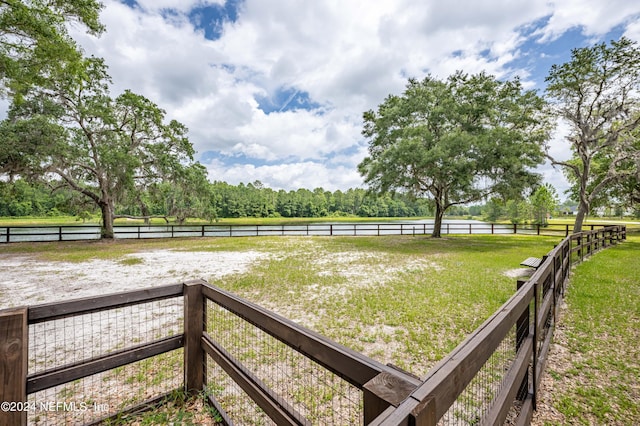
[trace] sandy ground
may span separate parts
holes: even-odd
[[[200,278],[207,280],[217,277],[244,272],[255,262],[270,255],[256,251],[230,252],[187,252],[167,250],[156,250],[145,252],[138,252],[117,260],[93,260],[79,263],[65,262],[41,262],[30,256],[21,256],[0,254],[0,308],[39,304],[82,297],[87,297],[143,288],[177,283]]]
[[[0,309],[15,306],[32,305],[112,293],[177,283],[200,278],[206,280],[245,272],[256,262],[269,258],[271,254],[258,251],[226,252],[187,252],[168,250],[156,250],[135,253],[116,260],[93,260],[79,263],[67,262],[46,262],[27,255],[10,255],[0,253]],[[335,273],[355,278],[355,282],[368,282],[377,275],[379,281],[385,275],[370,266],[358,269],[359,260],[344,252],[337,256],[333,253],[331,258],[334,265],[336,257],[345,265],[338,265],[337,270],[328,270],[326,274]],[[529,268],[516,268],[503,273],[512,278],[526,278],[533,271]],[[540,408],[536,420],[539,425],[541,419],[555,418],[553,410],[542,402]],[[431,263],[414,264],[410,262],[396,267],[399,271],[407,268],[438,269],[439,265]],[[390,335],[394,330],[381,330]],[[293,316],[292,312],[279,312]]]

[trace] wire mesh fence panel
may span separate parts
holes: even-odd
[[[33,374],[67,365],[85,361],[134,346],[143,344],[183,333],[183,302],[182,297],[173,298],[117,308],[38,323],[29,325],[29,374]]]
[[[207,395],[211,396],[222,408],[227,416],[232,420],[234,425],[277,425],[243,390],[222,368],[213,361],[207,360],[206,383],[205,391]]]
[[[31,410],[28,415],[28,423],[34,425],[80,425],[113,416],[125,419],[124,411],[164,395],[182,386],[183,380],[183,361],[182,348],[104,372],[79,379],[72,382],[30,394],[28,398]]]
[[[124,354],[126,350],[183,334],[183,297],[176,297],[41,322],[29,325],[29,352],[28,369],[30,377],[54,374],[90,364],[101,363],[105,356]],[[183,382],[183,351],[181,348],[82,378],[47,389],[36,390],[28,396],[30,404],[29,423],[41,425],[82,424],[113,415],[147,401],[161,396],[181,386]]]
[[[514,326],[502,341],[494,352],[441,419],[439,420],[438,425],[473,425],[480,424],[482,419],[491,407],[496,397],[506,383],[506,376],[509,369],[515,360],[516,354],[515,346],[516,340],[516,327]]]
[[[292,408],[298,415],[314,424],[332,425],[363,424],[362,391],[328,370],[257,327],[207,299],[206,312],[206,330],[220,346],[277,395],[279,402]],[[257,406],[251,409],[235,402],[240,397],[237,389],[231,384],[229,379],[220,374],[220,368],[212,361],[207,363],[207,386],[212,395],[235,422],[250,424],[261,424],[265,416]],[[256,418],[245,420],[247,416]]]

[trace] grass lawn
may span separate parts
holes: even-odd
[[[435,239],[423,236],[345,237],[288,237],[204,238],[165,240],[119,240],[112,242],[19,243],[3,246],[4,253],[29,254],[45,261],[65,261],[82,262],[92,259],[118,259],[127,254],[158,249],[171,249],[189,251],[257,251],[269,253],[269,259],[254,264],[249,271],[220,279],[210,278],[211,283],[231,291],[384,363],[390,362],[418,375],[424,375],[435,362],[443,357],[508,299],[515,291],[516,279],[504,273],[518,267],[522,260],[530,256],[540,257],[550,251],[558,241],[558,237],[514,235],[462,235]]]
[[[422,236],[346,237],[280,237],[204,238],[165,240],[122,240],[110,242],[17,243],[3,246],[3,253],[29,254],[41,260],[82,262],[92,259],[118,259],[126,254],[157,249],[193,251],[258,251],[268,253],[270,258],[255,263],[248,271],[220,279],[208,278],[211,283],[231,291],[384,363],[393,363],[421,377],[510,297],[515,292],[516,278],[506,275],[528,256],[542,257],[561,240],[557,237],[516,235],[459,235],[438,239]],[[547,374],[552,381],[549,405],[557,411],[556,418],[540,419],[538,424],[640,424],[639,401],[640,354],[638,342],[640,335],[640,236],[636,235],[617,247],[603,251],[576,268],[567,293],[567,310],[560,325],[558,342],[564,350],[552,355]]]
[[[538,418],[535,424],[630,425],[640,424],[640,297],[640,236],[630,236],[626,243],[602,252],[575,268],[566,297],[566,309],[560,321],[548,370],[544,404],[552,407],[552,412]]]

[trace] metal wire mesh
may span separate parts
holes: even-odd
[[[491,356],[441,419],[437,425],[475,425],[479,423],[504,385],[507,372],[515,358],[516,327],[514,326]]]
[[[126,349],[183,333],[183,297],[178,297],[47,321],[29,325],[29,374],[32,375],[59,369],[71,365],[79,365]],[[183,379],[183,361],[182,348],[130,364],[30,394],[28,398],[30,405],[28,420],[30,424],[45,425],[72,424],[83,424],[116,414],[151,399],[156,398],[181,386]]]
[[[362,393],[359,389],[260,329],[213,302],[207,299],[206,310],[207,330],[214,340],[277,395],[281,402],[290,406],[301,416],[315,424],[332,425],[363,424]],[[207,387],[209,392],[236,424],[273,424],[257,405],[212,361],[207,361]]]

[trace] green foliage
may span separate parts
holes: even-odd
[[[416,199],[400,194],[386,194],[380,197],[368,193],[362,189],[350,189],[344,192],[339,190],[332,192],[319,188],[313,190],[303,189],[287,191],[283,190],[275,191],[270,188],[263,186],[260,181],[247,184],[232,185],[222,182],[214,182],[212,186],[213,199],[218,217],[232,218],[251,217],[283,217],[287,218],[302,217],[352,216],[369,217],[397,217],[428,216],[430,212],[424,200]]]
[[[116,206],[116,217],[175,217],[178,222],[184,222],[188,218],[203,219],[210,222],[222,218],[252,218],[379,217],[402,217],[429,216],[431,212],[425,200],[412,198],[402,194],[385,194],[379,197],[362,189],[353,189],[332,192],[317,188],[312,191],[305,189],[293,191],[275,191],[257,182],[246,184],[232,185],[222,182],[208,183],[203,166],[195,164],[184,169],[184,179],[175,181],[166,180],[152,184],[145,188],[125,193]],[[13,182],[0,182],[0,216],[22,216],[73,215],[84,222],[99,211],[79,194],[60,182],[38,183],[18,179]],[[452,209],[451,214],[468,215],[468,208]],[[52,192],[51,185],[59,188]]]
[[[554,187],[549,184],[544,184],[536,189],[530,198],[530,201],[534,223],[542,225],[546,225],[548,223],[548,219],[559,204],[557,193]]]
[[[80,59],[80,55],[74,41],[68,36],[67,25],[80,23],[90,34],[100,34],[104,29],[98,20],[102,4],[97,0],[38,1],[17,0],[0,1],[0,78],[6,86],[4,88],[18,95],[32,86],[41,84],[53,69]]]
[[[495,222],[499,220],[505,213],[505,207],[502,201],[496,198],[492,198],[487,202],[482,210],[484,214],[487,221],[491,222]]]
[[[509,200],[506,204],[506,210],[509,221],[513,224],[521,224],[525,222],[529,219],[531,211],[530,206],[526,201],[522,200]]]
[[[551,375],[551,403],[566,421],[580,418],[579,424],[640,424],[640,408],[638,404],[640,384],[640,348],[637,343],[640,338],[640,300],[637,296],[640,264],[637,260],[640,253],[640,238],[631,235],[626,242],[597,254],[592,260],[578,265],[571,279],[570,290],[567,295],[567,310],[562,320],[563,339],[556,339],[557,344],[564,346],[559,353],[570,354],[565,363],[556,364]]]
[[[69,215],[77,215],[86,210],[86,206],[73,192],[66,188],[60,188],[54,189],[56,185],[52,186],[41,183],[30,183],[21,179],[10,182],[6,182],[0,181],[0,216],[53,216],[66,214]]]
[[[7,150],[9,158],[20,158],[20,161],[2,161],[3,172],[24,174],[46,179],[52,174],[57,175],[66,186],[85,197],[101,210],[103,225],[102,236],[108,238],[113,238],[113,223],[116,204],[136,198],[136,194],[149,192],[161,182],[168,186],[172,199],[169,212],[182,218],[191,212],[194,201],[206,181],[205,168],[193,164],[194,149],[186,136],[187,128],[174,120],[165,123],[165,112],[147,98],[127,91],[113,99],[109,94],[108,83],[110,78],[103,60],[89,58],[80,61],[52,76],[46,84],[30,91],[20,103],[14,100],[8,118],[0,127],[15,142]]]
[[[484,199],[494,194],[512,198],[519,195],[523,189],[536,183],[540,177],[528,171],[543,161],[543,150],[550,128],[548,118],[544,112],[545,102],[532,91],[524,91],[519,80],[503,82],[483,73],[471,76],[458,72],[442,82],[430,76],[421,81],[410,79],[402,96],[391,95],[374,111],[365,111],[363,135],[370,140],[369,155],[359,166],[359,170],[374,192],[383,192],[398,189],[419,195],[429,195],[436,206],[434,236],[439,236],[442,215],[450,207]]]
[[[604,43],[591,47],[574,49],[570,62],[552,67],[546,80],[548,84],[546,92],[553,103],[555,112],[570,125],[570,133],[567,138],[572,148],[573,158],[568,161],[557,161],[552,158],[553,163],[562,166],[572,185],[573,198],[579,202],[574,232],[580,231],[584,219],[592,207],[601,205],[612,195],[620,192],[619,184],[628,188],[622,191],[633,199],[634,190],[628,191],[630,183],[636,182],[640,172],[640,144],[637,139],[640,128],[640,50],[635,42],[623,38],[608,45]]]

